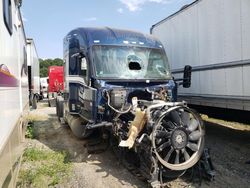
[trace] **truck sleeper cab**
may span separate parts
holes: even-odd
[[[165,177],[173,175],[173,171],[180,173],[193,166],[199,159],[203,150],[204,144],[204,128],[199,116],[187,107],[185,103],[181,102],[176,102],[177,90],[177,84],[172,78],[166,54],[162,45],[158,40],[151,36],[132,31],[107,28],[78,28],[68,33],[64,40],[64,70],[65,87],[63,97],[57,97],[57,114],[59,118],[63,118],[69,125],[75,135],[79,138],[84,138],[90,135],[92,130],[98,128],[106,128],[117,141],[120,148],[126,148],[126,151],[134,151],[138,160],[140,170],[143,172],[145,177],[152,182],[159,182],[158,176],[159,169],[163,169],[163,173]],[[182,84],[186,87],[190,86],[191,67],[186,67],[184,80]],[[142,159],[142,152],[146,160]],[[152,148],[157,148],[154,152]],[[144,145],[148,147],[141,147]]]

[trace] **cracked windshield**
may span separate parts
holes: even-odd
[[[162,49],[152,49],[143,47],[139,47],[105,46],[94,46],[93,50],[95,65],[96,76],[100,78],[107,78],[130,79],[171,79],[167,57]]]

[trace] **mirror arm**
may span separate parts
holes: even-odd
[[[76,54],[75,52],[72,56],[71,54],[71,58],[79,56],[81,54],[78,52]]]
[[[84,53],[82,52],[76,52],[78,53],[73,53],[75,54],[71,55],[71,58],[76,57],[82,58],[85,57]]]
[[[184,81],[184,79],[182,78],[177,78],[179,79],[174,79],[175,82]]]
[[[183,85],[183,82],[179,82],[178,85],[179,86]]]

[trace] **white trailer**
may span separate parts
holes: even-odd
[[[192,104],[250,111],[250,86],[249,82],[250,78],[250,0],[197,0],[189,5],[185,6],[179,11],[152,26],[151,33],[160,39],[164,46],[168,55],[173,74],[176,78],[180,77],[183,66],[187,64],[193,66],[192,75],[192,86],[188,89],[179,89],[179,97]]]
[[[28,78],[26,50],[26,40],[19,8],[21,0],[2,0],[0,3],[0,102],[1,106],[0,117],[0,187],[16,187],[15,183],[18,172],[21,157],[23,150],[24,139],[26,123],[26,113],[28,113],[29,106],[28,99]]]
[[[27,38],[27,61],[28,69],[29,87],[29,92],[30,103],[32,106],[32,107],[36,109],[37,105],[37,102],[40,98],[40,65],[38,56],[35,45],[34,40],[29,38],[28,40]]]
[[[40,85],[42,98],[48,98],[48,79],[50,78],[46,77],[41,77],[40,80]]]

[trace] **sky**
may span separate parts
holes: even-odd
[[[129,29],[147,33],[149,33],[151,26],[175,12],[179,10],[181,7],[194,1],[195,0],[23,0],[21,11],[23,18],[26,36],[26,37],[34,39],[39,58],[63,58],[63,39],[69,31],[78,27],[103,27],[107,26],[112,28]]]

